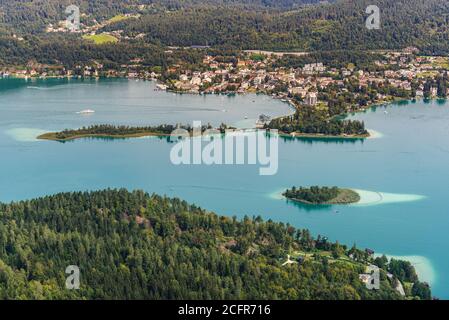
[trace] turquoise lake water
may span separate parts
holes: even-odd
[[[86,139],[68,143],[34,140],[39,133],[102,123],[141,125],[168,123],[191,123],[194,119],[218,125],[222,122],[244,127],[252,123],[261,113],[276,116],[292,112],[288,105],[265,96],[248,95],[236,97],[180,95],[154,91],[154,83],[141,81],[116,80],[88,81],[63,80],[29,81],[0,79],[0,201],[4,202],[29,198],[66,191],[100,189],[110,187],[123,187],[179,197],[220,214],[242,216],[257,215],[311,230],[315,235],[322,234],[346,244],[375,249],[379,253],[407,257],[416,262],[425,280],[431,282],[433,294],[441,298],[449,298],[449,277],[446,273],[449,268],[449,199],[448,192],[449,168],[449,102],[441,101],[400,103],[351,116],[365,121],[367,127],[381,133],[378,138],[361,141],[284,139],[279,142],[279,172],[273,176],[260,176],[258,166],[173,166],[168,155],[173,145],[164,139],[154,138],[119,140]],[[334,185],[370,191],[367,204],[362,205],[313,207],[292,203],[279,197],[280,190],[295,185]],[[75,113],[84,109],[94,109],[96,113],[88,116]]]

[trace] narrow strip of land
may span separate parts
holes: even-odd
[[[61,142],[69,141],[86,138],[94,138],[117,139],[136,138],[152,136],[170,136],[170,134],[163,133],[157,132],[153,132],[147,131],[149,132],[129,133],[118,134],[110,133],[95,133],[75,134],[67,136],[62,137],[59,132],[51,132],[43,134],[37,137],[37,139],[42,140],[60,141]]]
[[[236,130],[223,124],[219,127],[215,128],[209,125],[195,128],[189,126],[169,125],[165,125],[141,127],[120,126],[108,125],[96,125],[75,129],[68,129],[58,132],[49,132],[38,136],[37,139],[44,140],[48,140],[64,142],[84,138],[110,138],[114,139],[127,138],[136,138],[150,136],[154,136],[167,137],[179,133],[179,136],[193,136],[204,133],[207,130],[214,130],[223,134],[227,130]]]

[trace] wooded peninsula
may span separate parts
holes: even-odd
[[[37,139],[44,140],[48,140],[64,142],[85,138],[109,138],[113,139],[128,138],[135,138],[149,136],[169,136],[176,130],[183,130],[190,135],[194,134],[194,128],[187,125],[166,125],[137,127],[125,126],[119,126],[103,124],[104,125],[94,125],[77,129],[68,129],[58,132],[51,132],[43,134],[37,137]],[[222,133],[227,129],[234,129],[222,124],[220,127],[215,129]],[[207,130],[214,129],[211,125],[201,127],[201,133]]]

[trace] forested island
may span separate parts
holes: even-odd
[[[137,191],[122,190],[64,193],[32,200],[0,205],[0,299],[242,299],[431,299],[431,293],[428,285],[419,281],[410,262],[380,258],[374,259],[368,251],[331,242],[325,237],[313,238],[308,230],[296,229],[288,224],[264,221],[259,217],[246,217],[240,220],[234,217],[219,216],[183,201]],[[380,266],[380,290],[369,290],[359,278],[369,263]],[[80,290],[67,290],[65,286],[66,276],[64,272],[69,264],[78,266],[81,273]],[[398,281],[406,284],[406,297],[401,296],[395,288]],[[288,254],[290,263],[286,264]]]
[[[294,136],[313,136],[321,137],[319,136],[359,138],[366,138],[370,136],[363,121],[353,120],[343,120],[335,118],[336,117],[329,119],[327,113],[310,107],[300,105],[294,115],[290,116],[282,117],[273,120],[265,127],[269,129],[277,129],[282,133]]]
[[[327,187],[311,186],[310,188],[300,187],[292,187],[292,189],[287,189],[283,194],[286,198],[291,200],[300,202],[308,204],[320,205],[325,204],[346,204],[357,203],[360,199],[360,195],[356,192],[350,189],[344,189],[336,187]]]
[[[187,125],[164,125],[139,127],[125,126],[119,126],[103,124],[104,125],[94,125],[77,129],[68,129],[58,132],[52,132],[43,134],[37,137],[37,139],[44,140],[50,140],[63,142],[85,138],[111,138],[115,139],[126,138],[133,138],[149,136],[170,136],[175,130],[179,129],[184,130],[191,135],[195,129]],[[232,129],[223,124],[215,130],[217,130],[223,133],[227,129]],[[212,125],[207,125],[197,129],[202,132],[209,129],[213,129]]]

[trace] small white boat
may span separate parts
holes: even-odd
[[[95,111],[90,109],[85,109],[87,110],[83,110],[76,113],[78,114],[91,114],[95,113]]]
[[[163,91],[167,90],[168,87],[166,85],[162,84],[157,84],[156,86],[157,90],[159,90]]]
[[[248,119],[248,116],[245,116],[245,119]]]

